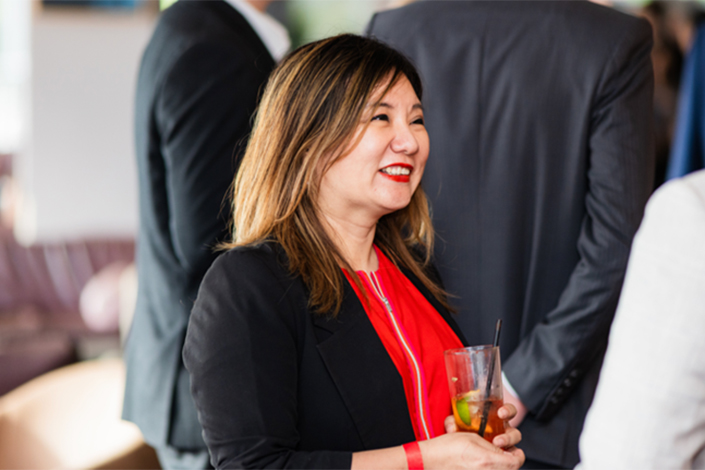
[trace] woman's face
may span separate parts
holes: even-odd
[[[353,138],[353,143],[358,142],[347,154],[331,165],[322,177],[318,200],[319,206],[325,215],[350,220],[360,220],[360,217],[376,220],[384,215],[406,207],[420,182],[429,153],[429,139],[424,123],[421,104],[408,79],[403,75],[384,97],[376,110],[371,105],[378,100],[386,85],[378,87],[379,91],[373,95]]]

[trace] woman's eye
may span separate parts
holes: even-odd
[[[425,125],[424,119],[422,117],[413,121],[412,124],[416,124]]]
[[[380,114],[373,116],[372,121],[378,120],[385,121],[389,121],[388,115],[384,114]]]

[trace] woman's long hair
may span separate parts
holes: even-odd
[[[310,303],[317,313],[338,313],[343,299],[343,268],[349,272],[359,286],[361,282],[324,229],[316,203],[322,174],[337,159],[344,158],[343,149],[354,147],[353,137],[368,103],[380,86],[386,86],[379,101],[402,75],[408,79],[420,100],[422,95],[421,81],[413,65],[400,53],[373,39],[346,34],[304,45],[287,56],[270,77],[259,107],[250,140],[235,180],[233,191],[233,239],[224,248],[258,244],[273,239],[279,242],[288,256],[290,272],[301,276],[310,291]],[[446,294],[425,272],[433,247],[433,234],[426,196],[419,186],[407,207],[382,217],[377,224],[374,242],[396,265],[407,268],[447,307]]]

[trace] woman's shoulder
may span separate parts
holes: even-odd
[[[220,254],[212,264],[206,273],[201,284],[201,290],[214,288],[218,289],[223,288],[227,285],[246,285],[255,286],[259,284],[268,286],[268,288],[274,289],[276,284],[291,286],[296,277],[291,274],[288,268],[288,259],[284,250],[278,243],[267,241],[256,245],[241,246],[230,249]]]
[[[255,245],[240,246],[229,249],[218,256],[211,266],[211,270],[230,271],[235,270],[241,273],[244,268],[257,270],[262,269],[268,269],[277,272],[286,272],[288,263],[285,251],[278,242],[270,241],[266,241]]]
[[[213,263],[202,280],[199,290],[196,306],[203,305],[206,300],[210,302],[214,300],[223,304],[232,305],[250,301],[263,302],[282,302],[285,298],[298,305],[306,292],[300,277],[290,273],[285,252],[279,244],[274,242],[265,242],[260,244],[236,247],[222,253]]]

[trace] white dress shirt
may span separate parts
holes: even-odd
[[[242,14],[258,35],[276,62],[279,62],[289,50],[291,46],[291,42],[286,28],[279,22],[270,15],[262,12],[251,5],[245,0],[225,0],[230,4],[241,14]]]

